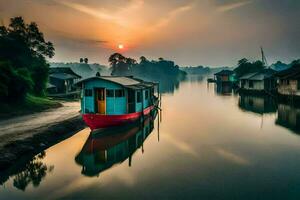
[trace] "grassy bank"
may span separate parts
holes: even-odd
[[[46,97],[38,97],[31,95],[28,94],[25,99],[24,102],[11,104],[7,103],[0,103],[0,119],[5,119],[10,118],[16,116],[24,115],[42,111],[48,109],[53,108],[57,108],[61,106],[62,106],[58,101],[50,99]]]

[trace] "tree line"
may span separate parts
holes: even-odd
[[[238,78],[241,77],[246,74],[250,73],[259,72],[259,71],[267,68],[267,67],[263,62],[259,60],[252,62],[245,58],[239,60],[237,66],[234,70],[235,73]],[[300,60],[294,60],[289,64],[285,64],[279,61],[274,64],[274,65],[279,67],[282,66],[287,68],[292,67],[298,67],[300,63]]]
[[[110,56],[108,60],[112,69],[111,75],[118,76],[127,76],[131,75],[139,77],[148,79],[155,80],[161,79],[169,77],[176,77],[185,76],[186,74],[184,71],[180,70],[178,65],[177,65],[172,61],[167,60],[160,58],[157,60],[148,60],[145,56],[141,56],[139,62],[132,58],[126,57],[119,53],[115,53]]]
[[[8,26],[0,26],[0,101],[9,102],[24,100],[27,93],[31,93],[38,96],[44,96],[48,76],[49,66],[46,61],[46,57],[51,58],[54,56],[54,47],[52,43],[44,39],[43,33],[39,30],[38,25],[34,22],[27,24],[24,21],[22,17],[14,17],[16,18],[11,18]]]

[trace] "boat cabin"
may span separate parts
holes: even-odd
[[[98,76],[85,79],[78,82],[77,85],[81,85],[82,90],[82,94],[81,105],[82,114],[91,114],[114,115],[124,115],[126,114],[140,112],[149,107],[153,105],[158,98],[154,95],[155,91],[155,87],[159,84],[151,82],[146,82],[142,80],[131,77],[109,76]],[[159,94],[159,90],[157,86],[157,90]]]

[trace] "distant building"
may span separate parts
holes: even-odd
[[[57,93],[57,87],[56,86],[51,84],[48,82],[46,86],[47,93],[49,94],[53,94]]]
[[[292,67],[290,68],[277,73],[276,76],[278,79],[278,93],[282,95],[291,95],[300,96],[300,68],[298,67]]]
[[[218,83],[223,82],[235,82],[236,80],[234,71],[230,70],[223,70],[219,72],[214,74],[214,77],[216,78],[214,78],[217,83],[220,82]]]
[[[269,69],[264,69],[258,72],[245,74],[245,75],[239,78],[240,82],[240,88],[245,90],[258,91],[271,91],[275,90],[276,86],[276,80],[274,76],[274,75],[276,72],[275,70],[268,68]]]
[[[76,91],[77,90],[75,86],[73,85],[82,77],[80,76],[74,72],[69,68],[57,67],[59,68],[50,68],[49,75],[49,86],[51,86],[51,85],[56,87],[56,92],[59,94],[65,94]]]

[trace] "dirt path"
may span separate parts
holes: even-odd
[[[37,130],[41,129],[46,128],[52,125],[68,119],[73,118],[79,115],[80,106],[80,102],[62,102],[63,106],[59,108],[52,109],[41,112],[28,115],[22,116],[0,121],[0,147],[1,147],[8,143],[12,141],[24,139],[31,136],[35,134]]]

